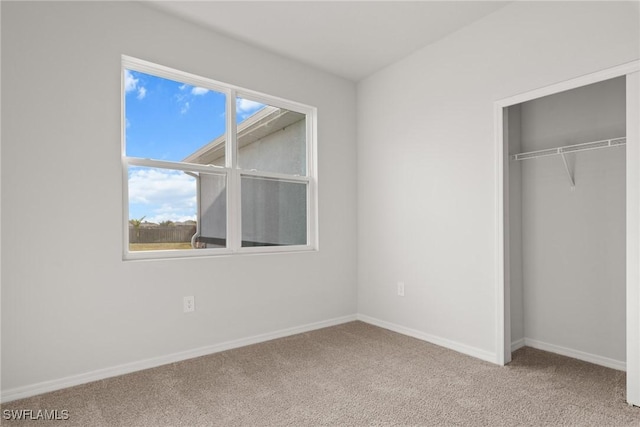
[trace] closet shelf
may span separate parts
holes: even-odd
[[[570,145],[549,149],[520,153],[511,155],[509,159],[518,161],[555,155],[562,155],[566,153],[573,153],[583,151],[626,145],[626,137],[610,139],[590,142],[580,144]]]
[[[510,158],[517,161],[549,156],[556,155],[560,155],[571,186],[571,190],[575,190],[575,182],[574,175],[569,166],[565,154],[569,153],[573,153],[590,150],[626,145],[626,137],[620,137],[618,138],[596,141],[542,150],[528,152],[511,155]]]

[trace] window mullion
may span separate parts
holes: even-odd
[[[190,163],[168,161],[130,157],[125,157],[124,162],[125,166],[139,166],[153,168],[157,168],[174,170],[198,172],[214,175],[222,175],[226,174],[225,168],[213,165],[206,165]]]
[[[237,133],[236,116],[236,90],[230,89],[227,97],[226,108],[227,112],[226,116],[227,120],[226,127],[227,139],[226,154],[226,165],[230,172],[228,176],[227,207],[227,236],[228,248],[235,252],[241,247],[241,220],[240,175],[237,167],[238,161]]]
[[[277,173],[257,171],[253,170],[251,171],[243,170],[240,171],[241,176],[250,177],[262,178],[269,179],[273,179],[281,181],[307,183],[311,181],[311,178],[307,176],[292,175],[288,174]]]

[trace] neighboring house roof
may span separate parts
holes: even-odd
[[[291,111],[271,106],[266,106],[244,120],[238,124],[237,131],[238,148],[241,148],[265,137],[305,118],[304,114]],[[202,164],[212,164],[215,160],[224,156],[225,152],[225,148],[226,134],[223,134],[184,159],[182,162]]]

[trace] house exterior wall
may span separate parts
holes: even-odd
[[[306,121],[302,119],[290,125],[283,129],[279,129],[259,140],[240,148],[238,159],[239,168],[247,170],[268,171],[296,175],[306,175]]]
[[[244,179],[242,183],[242,240],[245,244],[288,245],[307,245],[307,191],[303,185],[264,180]],[[247,170],[265,171],[303,175],[306,171],[305,163],[306,155],[306,120],[300,120],[282,129],[278,129],[258,140],[239,148],[239,168]],[[205,176],[200,181],[200,235],[207,238],[226,238],[226,189],[219,181]],[[224,158],[218,158],[212,163],[224,167]],[[206,247],[218,247],[209,243]]]
[[[214,175],[200,174],[199,179],[200,204],[198,208],[199,235],[206,238],[223,239],[226,241],[227,233],[227,201],[226,180]],[[219,243],[208,243],[200,247],[226,247]]]

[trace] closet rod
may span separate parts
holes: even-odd
[[[527,152],[511,155],[509,159],[517,161],[555,155],[564,155],[564,153],[571,153],[590,150],[626,145],[626,137],[619,137],[621,138],[616,138],[579,144],[571,145],[549,149]]]

